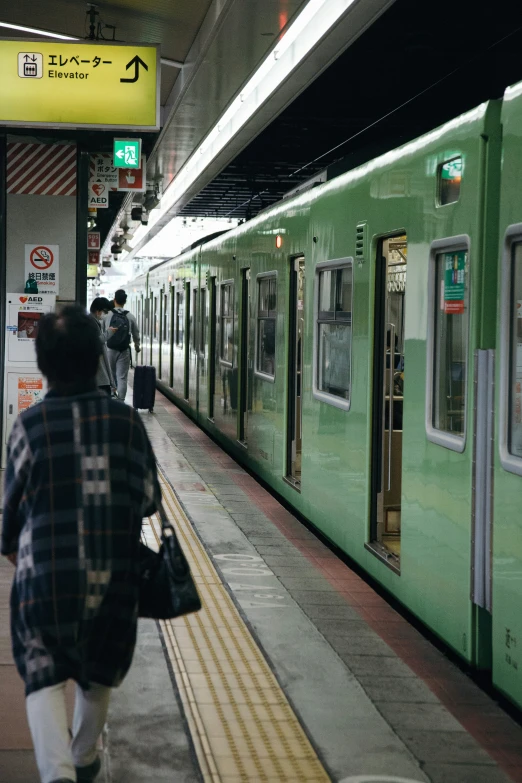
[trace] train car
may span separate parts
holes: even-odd
[[[521,706],[522,690],[518,680],[517,638],[522,642],[520,611],[522,543],[516,508],[522,470],[522,354],[517,354],[519,315],[522,311],[522,229],[518,190],[522,125],[522,87],[508,89],[505,100],[487,102],[408,144],[299,196],[283,201],[234,230],[157,266],[131,284],[130,308],[139,315],[146,361],[157,365],[160,388],[226,448],[370,574],[471,665],[492,670],[495,684]],[[498,298],[499,267],[503,267],[502,292]]]

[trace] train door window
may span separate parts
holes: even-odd
[[[191,306],[191,298],[190,294],[191,290],[191,285],[189,281],[185,285],[185,300],[186,304],[185,309],[185,332],[187,336],[184,347],[184,399],[189,400],[189,394],[190,358],[190,346],[192,330],[192,320],[194,316]]]
[[[258,306],[257,329],[256,372],[271,379],[275,378],[276,323],[277,307],[277,293],[276,289],[277,279],[275,273],[258,275]]]
[[[314,396],[337,407],[349,408],[350,399],[351,375],[352,309],[353,286],[352,282],[353,268],[351,259],[346,259],[342,264],[338,261],[321,263],[316,268],[316,300]]]
[[[239,381],[240,401],[239,399],[240,409],[238,439],[245,446],[247,445],[249,398],[249,391],[250,339],[249,335],[250,331],[249,327],[250,323],[250,269],[245,268],[241,270],[241,309],[240,332],[240,374]]]
[[[233,365],[234,345],[234,286],[233,282],[226,282],[221,285],[220,318],[220,360]]]
[[[184,325],[185,312],[184,311],[184,290],[180,290],[176,292],[176,345],[180,347],[183,345]]]
[[[395,570],[399,571],[400,557],[402,471],[402,439],[404,386],[405,298],[407,275],[407,236],[401,235],[386,238],[379,243],[376,270],[374,357],[374,375],[372,429],[372,470],[371,481],[372,493],[371,512],[370,549],[385,560]]]
[[[468,251],[462,242],[454,241],[448,246],[443,240],[433,244],[431,253],[430,300],[430,312],[428,342],[428,369],[426,419],[426,431],[429,440],[456,451],[462,452],[465,446],[466,424],[466,407],[468,368],[469,319],[469,276]]]
[[[199,351],[201,356],[205,358],[206,345],[207,323],[207,292],[205,287],[200,290],[200,316],[199,339]]]
[[[304,255],[291,259],[290,270],[289,348],[287,418],[287,451],[286,480],[299,490],[301,485],[302,450],[302,387],[303,349],[305,325],[305,312],[304,308],[305,288],[305,262]]]
[[[500,384],[500,428],[499,439],[501,463],[504,469],[515,474],[522,475],[522,224],[516,224],[509,227],[506,233],[502,266],[500,359],[501,363]]]
[[[214,403],[216,379],[215,377],[216,369],[216,342],[217,318],[216,313],[217,309],[216,298],[217,294],[216,289],[216,277],[211,277],[209,281],[209,323],[210,327],[209,332],[209,360],[208,381],[209,385],[208,390],[209,397],[208,416],[212,421],[214,414]]]
[[[191,314],[192,322],[192,346],[194,351],[198,350],[197,349],[197,297],[198,293],[197,289],[193,289],[192,316]]]
[[[169,321],[170,325],[169,334],[169,351],[170,355],[169,378],[169,385],[172,389],[174,381],[174,352],[173,348],[176,330],[175,327],[175,288],[170,284],[169,291],[170,300],[169,313]]]
[[[163,295],[163,338],[164,342],[168,342],[168,330],[169,326],[168,317],[168,294],[164,292]]]

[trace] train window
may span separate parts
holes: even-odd
[[[446,247],[444,252],[435,252],[440,243],[432,245],[431,320],[428,342],[428,392],[427,425],[428,439],[457,451],[463,451],[465,444],[469,325],[469,284],[468,251],[456,241],[454,249]]]
[[[233,343],[234,337],[233,332],[234,320],[233,316],[234,310],[234,286],[233,282],[229,282],[221,284],[220,316],[220,357],[222,361],[232,364],[234,347]]]
[[[511,246],[511,284],[510,288],[511,300],[510,307],[509,398],[508,443],[509,453],[516,457],[522,457],[522,242],[518,241]]]
[[[184,291],[182,290],[176,292],[176,321],[175,340],[177,346],[183,346],[184,320]]]
[[[258,280],[258,307],[256,368],[257,372],[272,378],[275,376],[276,319],[277,304],[276,277],[273,273],[269,275],[259,275]]]
[[[200,322],[199,345],[199,349],[201,356],[205,357],[206,342],[207,314],[206,289],[202,288],[200,291]]]
[[[196,351],[197,349],[197,293],[198,295],[197,289],[193,289],[193,300],[191,317],[192,325],[192,342],[193,350]]]
[[[456,202],[459,200],[462,177],[463,163],[462,157],[456,157],[443,163],[438,170],[438,200],[440,206]]]
[[[316,317],[315,340],[315,371],[314,396],[339,407],[348,408],[350,399],[351,378],[352,311],[353,291],[353,271],[352,260],[344,259],[342,265],[338,261],[319,264],[316,269]]]

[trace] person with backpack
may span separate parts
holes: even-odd
[[[132,340],[137,354],[140,350],[140,336],[136,318],[128,311],[124,309],[127,298],[126,292],[120,289],[115,292],[113,311],[104,317],[104,331],[106,338],[107,351],[112,374],[116,382],[118,399],[125,401],[127,389],[127,380],[131,362],[130,345]]]

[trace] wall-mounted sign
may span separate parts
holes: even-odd
[[[141,164],[141,139],[114,139],[113,154],[113,164],[116,168],[133,169],[139,169]]]
[[[42,244],[37,245],[31,244],[25,244],[25,279],[35,280],[40,294],[59,294],[59,245]]]
[[[106,44],[98,42],[54,42],[16,39],[0,41],[0,124],[30,127],[47,126],[58,127],[157,130],[159,126],[159,49],[155,46]]]
[[[95,250],[100,250],[101,244],[101,239],[100,232],[91,232],[93,231],[87,233],[87,245],[88,249]]]
[[[100,262],[100,251],[98,250],[89,250],[88,253],[88,264],[90,265],[94,265],[98,266]]]
[[[89,182],[88,189],[88,207],[97,209],[102,208],[108,208],[109,196],[110,188],[105,184],[101,182]]]

